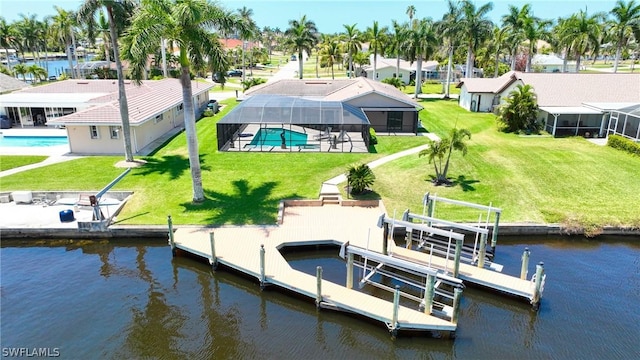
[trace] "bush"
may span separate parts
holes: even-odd
[[[365,164],[361,164],[355,165],[349,167],[346,174],[348,179],[348,185],[351,189],[351,194],[359,194],[363,193],[366,189],[373,185],[375,180],[375,176],[369,166]]]
[[[607,146],[617,149],[622,150],[637,156],[640,156],[640,144],[636,143],[631,140],[619,135],[610,135],[607,142]]]
[[[203,117],[210,117],[214,116],[214,113],[212,109],[207,108],[203,113]]]
[[[402,80],[398,78],[392,78],[394,77],[390,78],[386,78],[381,81],[383,83],[385,83],[394,86],[394,87],[399,89],[403,89],[405,86]]]
[[[377,136],[375,131],[373,128],[369,128],[370,136],[370,145],[374,145],[378,144]]]

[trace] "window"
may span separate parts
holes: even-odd
[[[379,78],[379,73],[376,73],[376,79]]]
[[[99,134],[98,127],[96,126],[90,126],[89,129],[90,129],[90,133],[91,139],[99,139]]]
[[[156,116],[154,120],[154,123],[157,123],[163,120],[163,114],[160,114]]]
[[[176,108],[176,113],[181,113],[183,110],[183,104],[179,104]]]
[[[400,78],[404,77],[402,75],[404,74],[400,73],[398,75],[399,79]]]
[[[116,126],[111,126],[109,127],[110,131],[110,135],[111,139],[118,139],[119,137],[119,135],[120,127]]]

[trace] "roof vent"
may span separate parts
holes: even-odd
[[[78,84],[81,85],[79,84],[85,85],[90,83],[88,82],[82,82],[78,81],[77,84]]]

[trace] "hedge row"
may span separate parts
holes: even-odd
[[[640,144],[636,143],[631,140],[621,136],[617,135],[610,135],[608,138],[607,145],[611,147],[625,151],[635,155],[640,156]]]

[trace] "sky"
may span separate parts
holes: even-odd
[[[260,1],[232,0],[217,0],[219,4],[231,10],[235,10],[245,6],[254,12],[253,18],[261,29],[266,26],[287,30],[289,20],[299,19],[304,15],[310,20],[315,22],[319,32],[324,33],[342,32],[345,24],[356,24],[358,29],[363,30],[371,26],[376,19],[381,26],[390,26],[393,19],[402,22],[409,20],[405,10],[411,4],[417,9],[414,17],[421,18],[428,17],[434,20],[441,19],[447,8],[447,0],[416,0],[412,1],[372,0],[345,0],[341,1],[329,0],[264,0]],[[488,16],[498,25],[502,16],[507,13],[510,4],[520,7],[527,3],[531,4],[535,16],[547,19],[555,19],[568,16],[586,8],[589,15],[600,11],[608,12],[616,5],[614,0],[601,1],[577,0],[531,0],[527,1],[511,0],[493,0],[493,9]],[[55,14],[54,4],[70,11],[77,9],[82,2],[81,0],[0,0],[0,15],[10,22],[20,19],[20,14],[30,15],[35,14],[40,19],[47,15]],[[477,0],[476,5],[481,6],[489,1]]]

